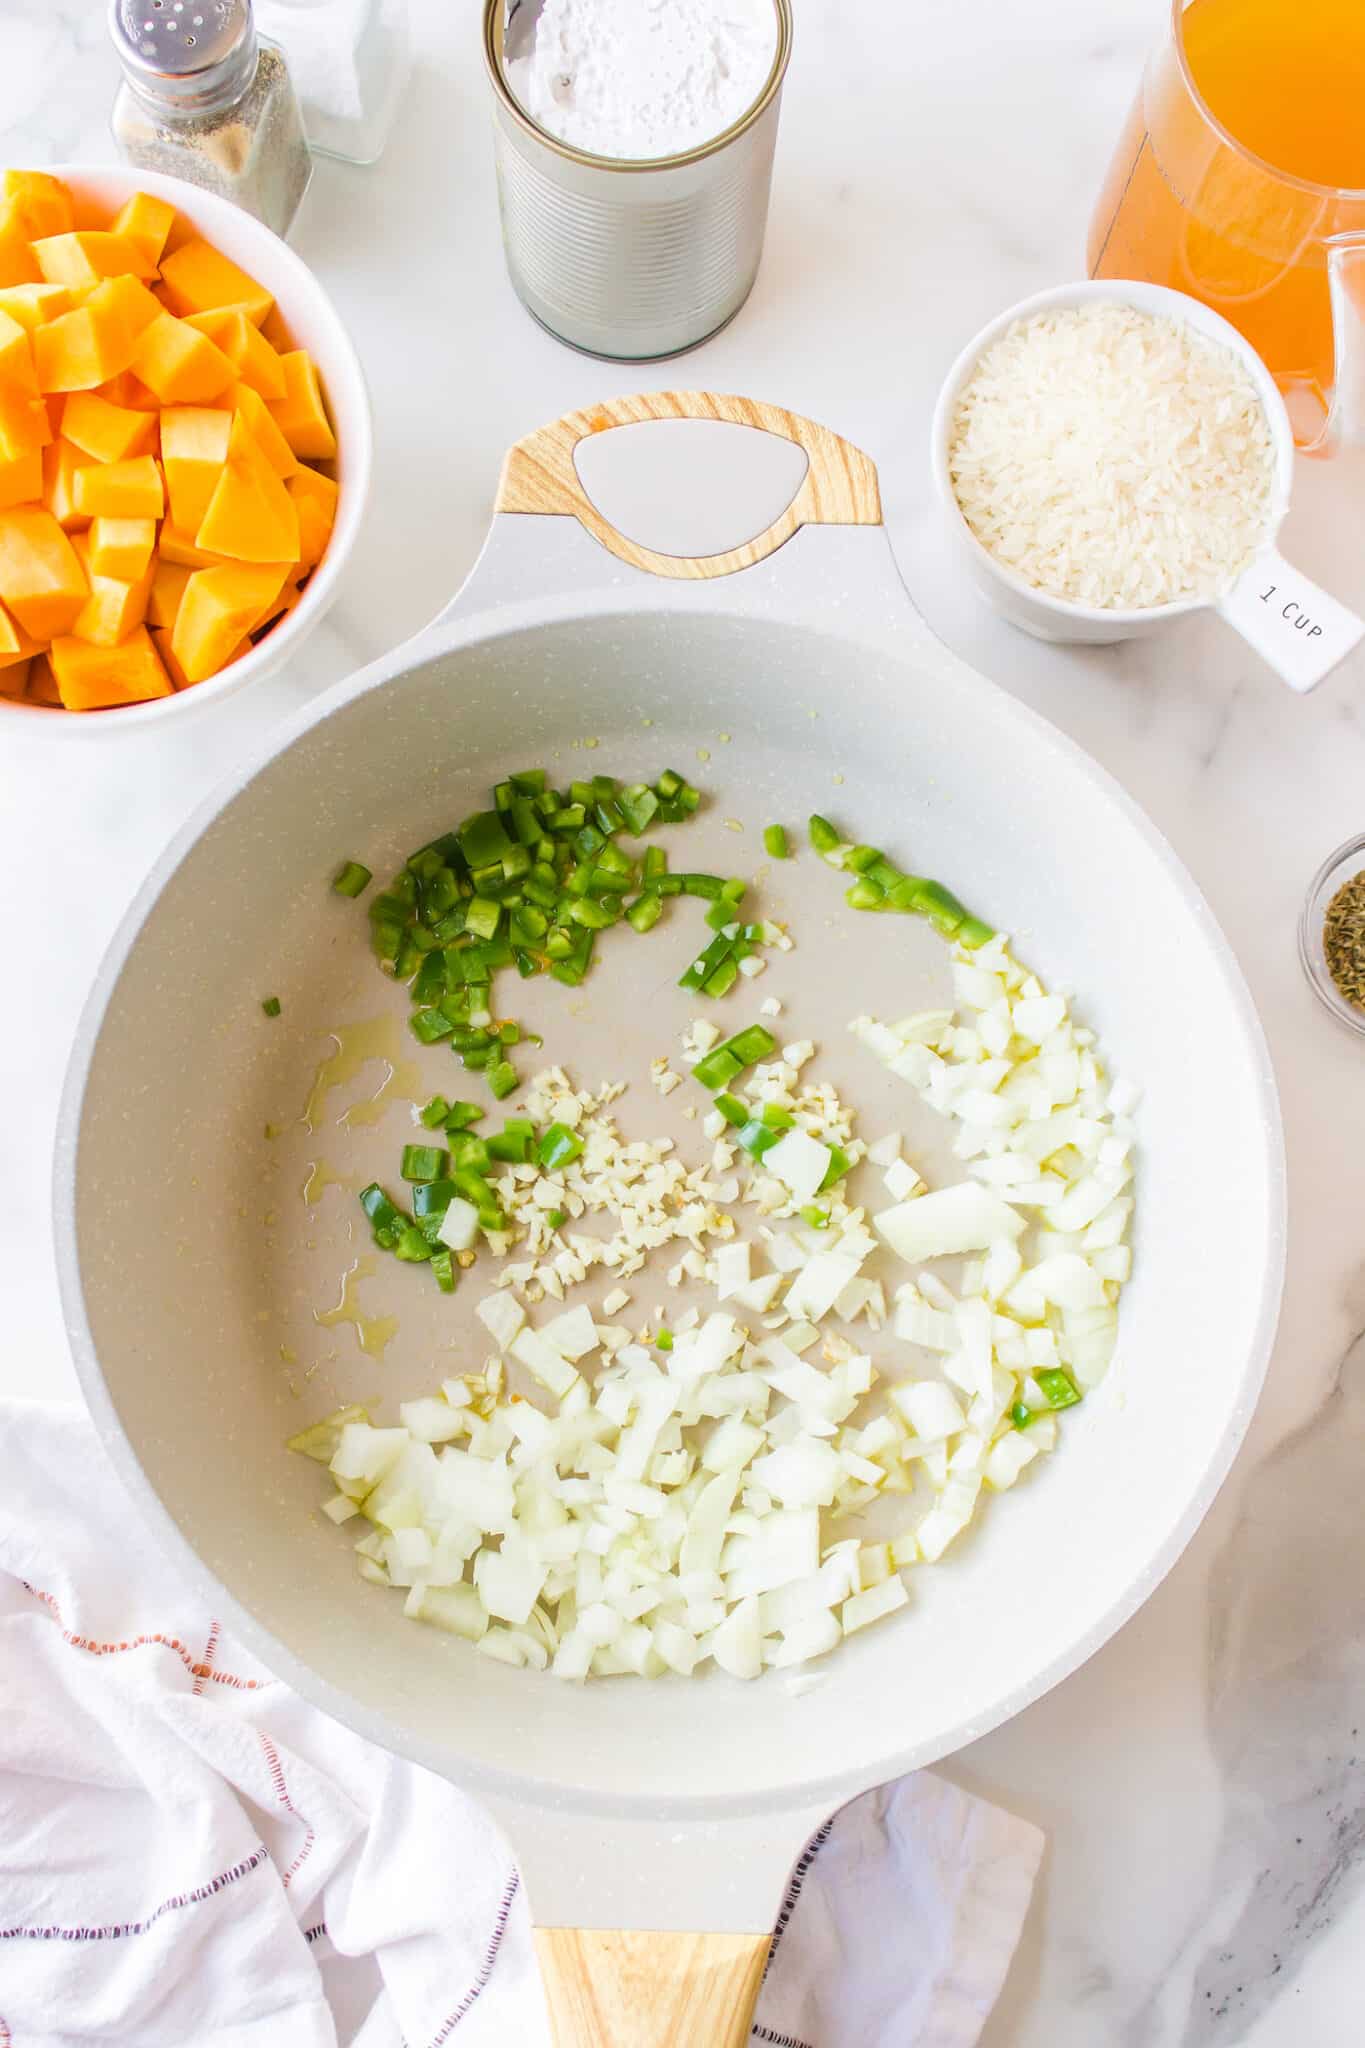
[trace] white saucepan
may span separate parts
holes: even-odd
[[[946,652],[907,603],[882,526],[873,465],[835,435],[773,407],[691,393],[625,399],[534,433],[509,455],[489,543],[459,600],[423,635],[320,699],[233,776],[165,854],[124,921],[88,1003],[70,1073],[59,1138],[55,1212],[66,1310],[89,1403],[125,1479],[167,1546],[280,1676],[352,1727],[472,1789],[499,1813],[523,1862],[564,2043],[741,2042],[782,1883],[809,1830],[848,1796],[978,1738],[1073,1670],[1121,1625],[1169,1569],[1208,1508],[1251,1415],[1272,1339],[1283,1263],[1283,1165],[1273,1074],[1246,988],[1198,890],[1134,803],[1069,741]],[[781,1676],[566,1684],[479,1658],[469,1645],[401,1619],[401,1600],[356,1578],[348,1535],[320,1518],[318,1471],[284,1451],[285,1436],[346,1398],[392,1404],[484,1359],[470,1282],[450,1301],[411,1269],[373,1253],[353,1193],[393,1171],[412,1093],[455,1092],[449,1054],[402,1032],[406,1002],[369,959],[364,911],[327,887],[342,857],[357,856],[379,874],[472,809],[504,773],[543,762],[557,781],[599,769],[635,778],[676,764],[713,797],[687,832],[688,865],[756,873],[763,825],[825,811],[908,866],[943,877],[1052,981],[1069,985],[1115,1067],[1144,1086],[1136,1260],[1112,1374],[1069,1420],[1062,1451],[991,1510],[943,1564],[915,1575],[908,1609],[849,1640],[798,1697]],[[838,877],[809,857],[771,868],[761,886],[768,914],[791,919],[798,946],[722,1006],[734,1029],[776,992],[792,1035],[813,1035],[870,1137],[895,1127],[933,1148],[908,1089],[862,1059],[843,1028],[856,1010],[902,1015],[947,982],[942,950],[926,926],[847,911]],[[628,1078],[623,1126],[700,1149],[683,1090],[662,1103],[646,1074],[697,1006],[674,986],[694,944],[693,905],[643,937],[614,931],[581,992],[530,981],[507,999],[583,1082]],[[687,420],[779,436],[807,458],[797,495],[759,540],[708,558],[654,552],[625,538],[585,496],[574,451],[593,435],[585,474],[655,466],[656,530],[680,530],[666,471],[711,457],[721,428],[637,423]],[[640,1321],[667,1289],[632,1281]]]

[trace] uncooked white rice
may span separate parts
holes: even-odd
[[[1275,455],[1266,413],[1246,368],[1233,351],[1184,324],[1116,303],[1092,303],[1018,319],[980,358],[957,403],[948,460],[954,491],[971,530],[992,555],[1047,594],[1097,607],[1132,609],[1217,596],[1231,585],[1268,533]]]

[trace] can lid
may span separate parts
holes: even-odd
[[[206,111],[238,100],[253,80],[257,56],[256,32],[250,0],[110,0],[110,33],[128,81],[141,98],[162,108],[187,111]]]

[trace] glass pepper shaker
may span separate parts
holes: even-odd
[[[135,167],[179,177],[244,207],[280,235],[287,233],[310,179],[311,162],[299,107],[283,52],[256,31],[250,0],[111,0],[110,29],[124,73],[111,118],[112,133],[123,157]]]

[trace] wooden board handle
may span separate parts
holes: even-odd
[[[772,1935],[538,1929],[534,1931],[556,2048],[744,2048]]]
[[[766,559],[804,525],[833,524],[880,525],[882,517],[876,467],[864,453],[825,427],[776,406],[738,397],[686,391],[643,394],[620,398],[563,416],[514,444],[505,460],[495,509],[500,513],[575,517],[607,549],[628,565],[668,578],[704,579],[728,575]],[[704,558],[665,555],[628,540],[601,515],[584,491],[574,464],[574,448],[587,436],[632,423],[678,420],[717,420],[772,433],[795,443],[808,455],[807,473],[794,499],[766,531],[738,548]]]

